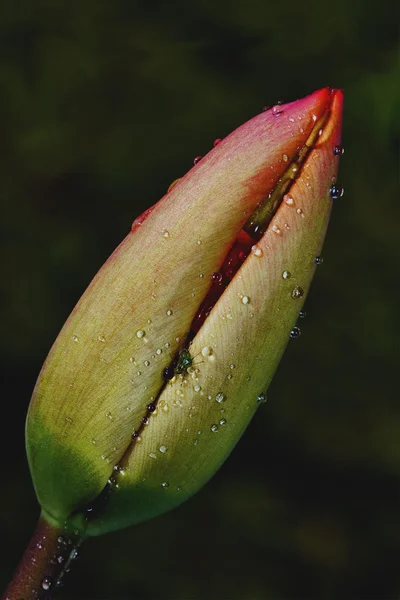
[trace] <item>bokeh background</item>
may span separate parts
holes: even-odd
[[[194,156],[206,154],[215,138],[223,137],[266,105],[301,97],[326,84],[345,89],[344,147],[339,176],[346,195],[336,202],[324,251],[324,264],[319,268],[307,303],[301,338],[291,341],[269,392],[269,396],[229,460],[211,482],[186,505],[152,521],[87,543],[60,593],[59,600],[149,600],[398,599],[400,595],[400,528],[399,513],[400,411],[398,386],[398,290],[399,262],[398,158],[399,110],[397,9],[389,0],[284,1],[203,0],[183,2],[21,0],[0,3],[0,176],[2,219],[2,317],[0,347],[2,366],[0,461],[1,472],[0,529],[1,540],[0,589],[4,588],[34,527],[38,511],[24,453],[24,419],[35,379],[49,348],[70,311],[99,267],[129,230],[133,218],[163,196],[169,184],[192,166]]]

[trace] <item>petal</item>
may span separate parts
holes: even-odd
[[[302,167],[290,190],[290,197],[281,203],[267,230],[258,243],[258,252],[250,254],[213,309],[193,341],[190,350],[199,374],[180,376],[165,387],[157,403],[157,410],[143,428],[140,441],[133,443],[120,462],[123,472],[101,503],[101,510],[95,513],[88,526],[89,533],[94,535],[148,518],[177,505],[205,484],[226,458],[242,434],[258,407],[258,400],[267,388],[283,353],[309,288],[316,267],[314,259],[321,251],[332,205],[329,189],[337,174],[338,160],[333,148],[340,143],[342,93],[337,91],[332,94],[329,119]]]
[[[260,202],[274,187],[286,168],[285,155],[292,160],[306,141],[317,119],[325,112],[330,100],[330,89],[325,88],[304,99],[280,107],[281,114],[276,116],[270,111],[258,115],[226,138],[181,179],[125,239],[97,274],[70,316],[52,348],[36,383],[27,421],[27,450],[36,490],[42,506],[55,518],[63,519],[72,511],[96,497],[106,484],[113,467],[120,459],[130,444],[132,432],[139,427],[148,403],[158,395],[163,385],[162,373],[184,341],[196,312],[208,290],[211,274],[216,271],[244,223]]]

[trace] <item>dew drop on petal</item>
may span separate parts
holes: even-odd
[[[161,484],[163,488],[167,488],[169,487],[169,483],[165,481]]]
[[[344,188],[340,185],[333,184],[330,188],[330,196],[335,200],[343,196],[344,192]]]
[[[137,337],[140,339],[144,337],[145,333],[145,331],[143,330],[138,330],[136,333]]]
[[[317,256],[314,258],[314,262],[316,265],[320,265],[322,264],[324,259],[323,258],[322,256]]]
[[[299,286],[295,286],[292,291],[292,298],[297,299],[298,299],[302,298],[304,294],[304,289]]]
[[[202,356],[207,357],[208,357],[212,354],[212,350],[209,346],[205,346],[201,351]]]
[[[195,157],[193,162],[195,166],[202,158],[202,156],[198,156],[196,157]]]
[[[214,272],[211,277],[212,281],[217,282],[215,283],[219,283],[221,282],[223,277],[221,272]]]
[[[226,397],[224,393],[223,392],[219,392],[216,396],[216,401],[219,403],[221,403],[225,401],[226,399]]]
[[[282,114],[283,111],[281,106],[280,105],[276,105],[272,107],[272,113],[274,116],[278,116]]]
[[[257,398],[257,402],[258,404],[262,404],[266,402],[267,398],[266,394],[265,393],[261,393]]]
[[[213,143],[213,145],[214,147],[218,145],[222,140],[222,138],[216,138]]]
[[[298,338],[301,334],[301,331],[299,327],[298,326],[294,326],[290,333],[290,337],[293,339],[294,339]]]
[[[42,589],[46,591],[50,590],[53,584],[53,582],[51,578],[49,577],[44,577],[41,582],[41,585]]]
[[[336,156],[340,156],[344,154],[344,147],[340,145],[338,145],[334,147],[334,155]]]
[[[283,201],[288,205],[290,206],[294,205],[294,200],[292,196],[293,195],[287,194],[286,193],[283,197]]]
[[[241,301],[242,301],[243,304],[249,304],[250,302],[250,298],[247,296],[243,296]]]
[[[259,246],[256,244],[252,246],[251,251],[253,255],[257,257],[261,257],[263,255],[263,251],[260,246]]]
[[[167,448],[168,450],[167,446],[163,445],[162,444],[159,448],[159,451],[164,454],[165,452],[166,454]]]
[[[291,277],[291,273],[289,271],[285,270],[282,274],[282,278],[286,280],[290,278]]]
[[[211,429],[212,432],[217,432],[218,430],[218,425],[216,424],[212,424],[210,429]]]

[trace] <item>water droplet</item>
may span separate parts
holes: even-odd
[[[156,405],[153,403],[149,403],[147,406],[147,410],[152,413],[156,410]]]
[[[163,237],[168,238],[170,234],[169,235],[169,231],[164,228],[161,230],[161,234],[162,232]]]
[[[70,554],[70,559],[72,560],[76,560],[78,558],[79,554],[77,550],[75,549],[73,549]]]
[[[283,111],[280,105],[278,104],[272,107],[272,114],[275,116],[279,116]]]
[[[260,246],[259,246],[256,244],[252,246],[251,251],[253,255],[257,257],[261,257],[263,255],[263,251]]]
[[[219,422],[220,425],[223,426],[227,423],[226,419],[224,418],[222,418]]]
[[[297,208],[296,213],[300,215],[304,214],[303,213],[302,209],[301,208]]]
[[[193,387],[193,388],[195,392],[199,392],[201,390],[201,386],[197,384]]]
[[[174,180],[169,186],[167,192],[170,192],[172,189],[178,182],[181,178],[178,178]]]
[[[141,421],[143,425],[147,425],[149,422],[149,418],[146,416],[142,418]]]
[[[217,432],[218,430],[218,425],[216,424],[212,424],[210,429],[211,429],[212,432]]]
[[[278,235],[280,235],[281,231],[279,227],[280,226],[278,226],[274,224],[271,228],[274,233]]]
[[[96,439],[95,438],[91,438],[90,441],[93,445],[96,445]]]
[[[111,413],[110,412],[106,412],[106,417],[111,420],[113,419],[113,417]]]
[[[136,334],[139,339],[143,338],[145,334],[145,331],[143,330],[138,330]]]
[[[43,546],[41,542],[38,542],[36,545],[36,546],[40,551],[43,547]]]
[[[169,381],[174,377],[175,373],[174,367],[170,366],[167,366],[163,371],[163,379],[167,381]]]
[[[304,290],[299,286],[295,286],[292,291],[292,298],[297,299],[298,299],[302,298],[304,294]]]
[[[154,459],[158,458],[157,457],[156,454],[152,452],[153,453],[149,453],[149,457],[153,458]]]
[[[285,270],[286,271],[283,271],[282,275],[283,279],[287,280],[288,279],[291,277],[291,273],[289,271]]]
[[[305,310],[301,310],[299,313],[299,315],[298,315],[300,319],[301,319],[305,318],[307,313],[306,312]]]
[[[216,138],[213,143],[213,145],[214,147],[218,145],[222,140],[222,138]]]
[[[174,312],[170,309],[169,308],[166,312],[167,316],[171,316],[173,313]]]
[[[241,301],[242,301],[243,304],[249,304],[250,302],[250,298],[247,296],[243,296]]]
[[[146,366],[150,366],[150,362],[147,360],[145,361],[144,362],[145,367]]]
[[[335,200],[343,196],[344,192],[344,188],[340,185],[333,184],[330,188],[330,194],[333,200],[334,199]]]
[[[318,265],[322,264],[324,259],[323,258],[322,256],[317,256],[314,258],[314,262],[317,266]]]
[[[290,337],[293,339],[297,338],[301,335],[301,331],[299,327],[298,326],[294,326],[290,333]]]
[[[57,562],[60,564],[62,564],[65,560],[65,558],[61,555],[60,554],[57,558]]]
[[[344,154],[344,147],[340,146],[342,145],[338,145],[334,147],[334,155],[336,156],[340,156]]]
[[[257,402],[258,404],[262,404],[266,402],[267,398],[266,394],[265,393],[261,393],[257,398]]]
[[[216,398],[215,398],[218,403],[222,403],[222,402],[226,401],[226,397],[224,393],[220,392],[216,395]]]
[[[46,591],[50,590],[53,584],[53,582],[51,578],[49,577],[44,577],[41,582],[41,585],[42,589]]]
[[[107,342],[106,341],[105,337],[101,335],[99,336],[98,337],[98,341],[102,342],[103,343]]]
[[[78,336],[74,335],[73,334],[72,339],[74,342],[78,342],[79,339]]]
[[[201,351],[202,356],[207,357],[208,357],[212,354],[212,350],[209,346],[205,346]]]
[[[156,351],[156,354],[159,355],[162,353],[162,349],[160,348],[159,347]]]
[[[163,481],[162,485],[161,483],[162,487],[167,488],[169,487],[169,483],[165,481],[164,483]]]
[[[283,154],[282,157],[283,161],[286,162],[287,162],[289,158],[287,154]]]
[[[220,283],[222,280],[222,273],[218,272],[214,272],[211,277],[212,281],[217,282],[215,283]]]
[[[196,165],[202,158],[202,156],[199,156],[195,157],[193,163],[194,161],[194,165]]]
[[[167,448],[168,450],[167,446],[163,445],[162,444],[159,448],[159,451],[164,454],[165,452],[166,454]]]
[[[293,197],[289,194],[285,194],[283,197],[283,201],[288,205],[290,206],[294,205],[294,201]]]

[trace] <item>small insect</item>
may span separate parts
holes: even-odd
[[[182,374],[186,373],[187,369],[192,366],[194,358],[191,355],[188,349],[183,349],[179,351],[178,357],[174,361],[172,365],[165,368],[163,372],[163,377],[165,381],[169,381],[177,374]]]

